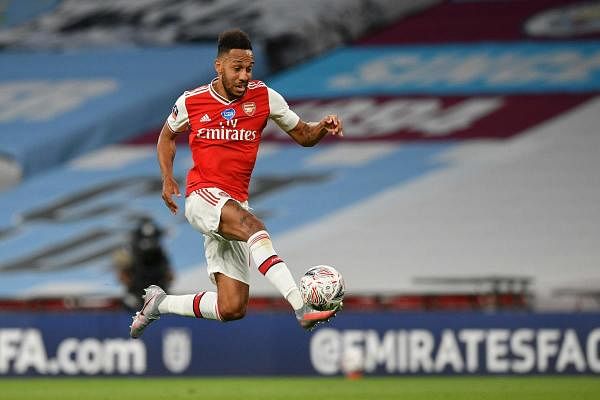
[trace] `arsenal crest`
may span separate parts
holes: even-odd
[[[256,104],[253,102],[247,102],[242,105],[242,107],[244,112],[249,116],[253,116],[256,110]]]

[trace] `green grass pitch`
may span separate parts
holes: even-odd
[[[600,399],[600,379],[596,377],[566,377],[545,376],[537,377],[367,377],[357,380],[347,380],[343,378],[139,378],[0,378],[0,400],[113,400],[117,399],[148,400],[160,399],[171,400],[185,399],[236,400],[304,400],[308,399],[325,400],[384,400],[388,399],[425,400],[470,400],[521,400],[552,400],[564,399],[571,400]]]

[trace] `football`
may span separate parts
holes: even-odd
[[[342,303],[345,291],[345,284],[342,276],[334,267],[326,265],[320,265],[309,268],[300,280],[300,288],[304,302],[308,304],[315,309],[320,311],[336,309]]]

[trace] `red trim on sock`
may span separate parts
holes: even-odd
[[[267,275],[266,274],[271,267],[279,263],[283,262],[283,260],[276,255],[272,255],[263,262],[258,269],[263,275]]]
[[[196,294],[193,300],[193,309],[194,313],[197,318],[203,318],[203,317],[200,311],[200,303],[201,299],[206,292],[201,292],[197,294]]]

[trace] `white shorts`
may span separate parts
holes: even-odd
[[[218,188],[203,188],[192,192],[185,200],[185,215],[189,223],[197,230],[204,234],[205,255],[207,262],[207,271],[212,282],[216,284],[214,274],[218,272],[249,285],[250,275],[250,260],[248,248],[246,242],[225,239],[217,233],[219,225],[222,207],[230,199],[236,201],[225,192]],[[247,202],[239,203],[244,209],[249,210]]]

